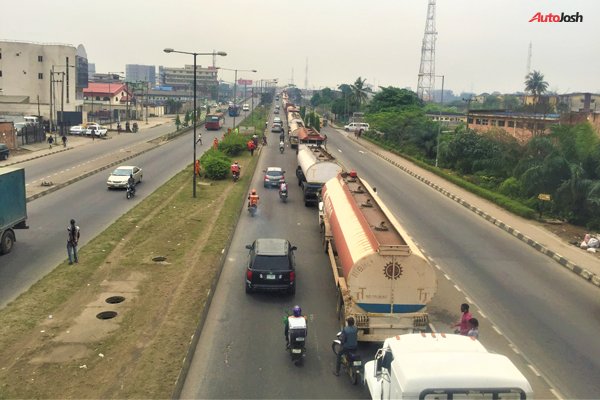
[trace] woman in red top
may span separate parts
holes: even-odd
[[[467,336],[470,329],[469,320],[473,317],[469,311],[469,306],[466,302],[461,305],[461,309],[462,315],[460,321],[459,321],[451,327],[458,328],[454,332],[463,335]]]

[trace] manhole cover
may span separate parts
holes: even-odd
[[[117,316],[117,312],[113,311],[104,311],[106,312],[102,312],[96,315],[97,318],[102,320],[111,319]]]
[[[125,297],[121,296],[112,296],[108,298],[105,301],[110,304],[117,304],[123,302],[125,299]]]
[[[166,257],[164,256],[157,256],[152,258],[153,261],[158,262],[166,261]]]

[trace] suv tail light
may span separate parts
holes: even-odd
[[[253,274],[252,270],[248,269],[247,270],[247,275],[246,273],[247,277],[246,275],[248,281],[252,281],[252,278]]]
[[[289,276],[290,280],[290,282],[293,282],[295,279],[295,272],[293,271],[291,271]]]

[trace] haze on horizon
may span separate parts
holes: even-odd
[[[427,0],[381,0],[376,2],[360,0],[293,1],[285,0],[226,0],[212,3],[190,0],[167,3],[155,0],[109,0],[99,3],[65,0],[43,1],[23,0],[6,7],[14,18],[4,14],[0,35],[3,40],[82,44],[88,53],[88,62],[95,63],[97,72],[124,71],[126,64],[177,66],[194,63],[191,56],[163,53],[164,48],[200,52],[225,51],[229,55],[217,58],[217,66],[241,69],[257,69],[258,73],[239,73],[237,77],[256,80],[278,78],[280,84],[290,83],[292,76],[297,87],[304,88],[306,61],[308,60],[308,88],[336,87],[343,83],[352,83],[359,76],[366,78],[369,85],[416,88],[427,9]],[[595,42],[600,33],[600,2],[592,0],[559,0],[542,2],[533,0],[437,0],[436,15],[436,74],[445,75],[445,88],[455,91],[511,93],[524,90],[529,42],[533,45],[531,69],[542,71],[551,91],[560,92],[600,92],[600,55]],[[536,12],[574,14],[578,12],[584,17],[581,23],[528,23]],[[204,66],[212,64],[212,56],[198,56],[198,63]],[[233,72],[221,71],[218,78],[233,82]]]

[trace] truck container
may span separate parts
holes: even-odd
[[[319,146],[300,145],[297,157],[298,165],[296,171],[296,175],[298,179],[298,184],[302,189],[305,206],[312,204],[318,204],[322,188],[325,183],[338,175],[342,171],[342,167],[337,163],[334,157],[323,148]]]
[[[374,360],[367,362],[364,368],[365,383],[368,387],[372,399],[521,399],[533,398],[533,390],[525,377],[506,356],[490,353],[476,338],[452,334],[406,334],[388,338],[377,352]]]
[[[326,183],[322,190],[323,204],[319,206],[324,248],[328,255],[337,289],[337,310],[341,326],[350,315],[355,319],[360,341],[382,341],[394,335],[428,330],[428,316],[426,307],[436,292],[437,283],[434,269],[369,184],[353,172],[340,174]]]
[[[4,168],[0,170],[0,254],[5,254],[11,251],[16,240],[15,229],[27,229],[26,223],[27,216],[26,203],[25,178],[25,171],[21,168]]]

